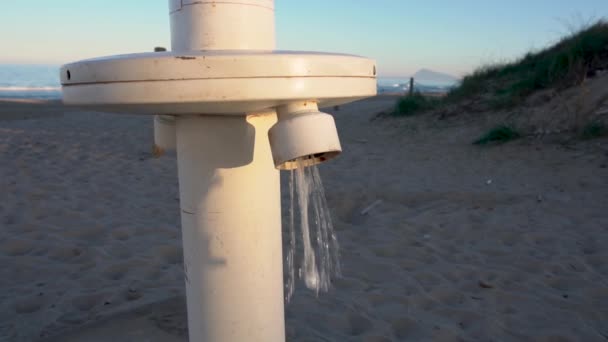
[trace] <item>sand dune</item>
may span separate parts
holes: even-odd
[[[575,143],[565,146],[527,140],[493,148],[476,148],[469,143],[485,128],[486,122],[431,121],[424,118],[371,120],[376,113],[393,105],[390,97],[379,97],[334,110],[344,149],[343,156],[320,167],[341,247],[343,274],[330,293],[316,296],[299,283],[293,299],[286,311],[288,341],[606,341],[608,334],[608,253],[604,247],[608,244],[608,140]],[[1,103],[0,108],[0,259],[4,267],[0,268],[0,341],[134,341],[150,335],[158,341],[184,341],[186,334],[176,163],[174,155],[156,159],[151,157],[152,119],[144,117],[64,111],[60,105]],[[14,113],[37,113],[23,121]],[[289,201],[289,193],[283,191],[283,202]]]

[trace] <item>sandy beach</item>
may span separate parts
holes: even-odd
[[[470,143],[494,123],[485,116],[436,120],[423,116],[408,118],[376,118],[377,113],[392,108],[395,97],[381,96],[328,111],[335,115],[344,152],[339,158],[319,166],[341,248],[343,278],[336,280],[332,290],[317,297],[299,281],[292,302],[286,307],[287,341],[604,341],[608,340],[608,144],[606,138],[562,144],[529,138],[498,146],[476,147]],[[70,111],[58,103],[1,102],[0,112],[0,263],[0,341],[145,341],[183,341],[187,340],[176,162],[174,153],[158,159],[152,157],[152,117]],[[283,186],[283,213],[286,220],[289,195]]]

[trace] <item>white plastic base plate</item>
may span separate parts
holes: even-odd
[[[66,65],[61,68],[61,80],[63,88],[63,99],[65,104],[105,111],[145,114],[237,114],[260,111],[298,100],[312,100],[318,102],[320,107],[337,105],[376,95],[376,69],[374,61],[357,56],[338,54],[274,51],[203,51],[180,54],[170,52],[125,55],[87,60]]]

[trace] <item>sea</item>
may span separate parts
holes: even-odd
[[[410,82],[410,77],[396,78],[387,78],[379,77],[377,81],[377,90],[379,95],[384,94],[405,94],[409,92]],[[431,80],[414,79],[414,91],[424,93],[430,93],[443,94],[448,92],[458,84],[454,83],[439,82]]]
[[[41,99],[58,100],[62,98],[59,74],[59,65],[30,65],[0,64],[0,98]],[[409,89],[409,77],[397,78],[386,78],[380,77],[378,80],[378,94],[405,94]],[[416,91],[427,93],[445,93],[455,85],[453,84],[439,83],[430,81],[416,80],[414,86]]]
[[[59,75],[59,66],[55,65],[28,65],[0,64],[0,98],[44,99],[61,99],[61,89]]]

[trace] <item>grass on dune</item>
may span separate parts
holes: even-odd
[[[591,122],[584,127],[582,131],[581,137],[584,139],[592,139],[601,137],[606,136],[608,135],[608,127],[604,124],[600,122]]]
[[[440,101],[434,98],[426,97],[419,93],[415,93],[402,98],[397,101],[395,110],[393,114],[396,116],[408,116],[431,109],[436,108]]]
[[[492,65],[480,68],[471,74],[463,78],[462,83],[445,97],[447,102],[454,102],[489,92],[488,97],[493,108],[506,108],[518,105],[528,96],[538,90],[553,88],[562,89],[579,84],[591,70],[608,68],[608,21],[600,20],[564,38],[552,47],[536,52],[530,52],[520,59],[511,63]]]
[[[608,69],[608,21],[601,19],[563,38],[553,46],[537,52],[530,52],[521,58],[511,63],[503,63],[485,66],[464,77],[459,85],[451,90],[443,99],[426,98],[419,94],[405,97],[399,100],[394,114],[400,116],[406,116],[421,112],[444,105],[456,104],[469,100],[475,100],[485,103],[484,107],[496,110],[513,108],[521,104],[530,95],[537,91],[545,89],[564,89],[581,83],[583,79],[596,70]]]
[[[499,125],[489,130],[489,131],[473,142],[473,144],[478,145],[487,145],[491,143],[498,144],[503,143],[517,139],[522,136],[514,127],[507,125]]]

